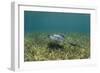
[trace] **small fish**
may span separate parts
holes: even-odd
[[[80,47],[80,45],[76,44],[78,43],[72,42],[68,42],[71,46],[75,46]]]

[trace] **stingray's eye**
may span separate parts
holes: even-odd
[[[62,34],[59,35],[64,38],[64,35]]]

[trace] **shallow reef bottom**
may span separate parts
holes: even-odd
[[[48,33],[38,32],[35,32],[31,33],[26,33],[24,36],[24,61],[40,61],[55,60],[64,60],[79,59],[88,59],[90,56],[90,35],[87,33],[55,33],[58,34],[64,34],[65,37],[63,42],[61,43],[55,43],[50,40],[47,36],[50,34],[55,34],[53,33]]]

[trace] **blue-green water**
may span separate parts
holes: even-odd
[[[53,60],[58,60],[75,59],[86,59],[90,58],[90,14],[74,13],[68,13],[48,12],[30,11],[24,11],[24,30],[25,34],[24,37],[24,61],[36,61]],[[48,35],[52,35],[55,34],[60,34],[64,35],[64,39],[63,42],[58,43],[54,41],[51,40],[48,36]]]
[[[74,13],[62,13],[58,12],[60,13],[56,12],[47,12],[31,11],[24,11],[24,29],[25,33],[30,32],[81,32],[90,33],[90,14]]]

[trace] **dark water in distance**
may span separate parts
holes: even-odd
[[[62,13],[58,12],[60,13],[54,12],[47,12],[31,11],[24,11],[24,31],[25,33],[30,32],[81,32],[90,33],[90,14],[76,13]]]

